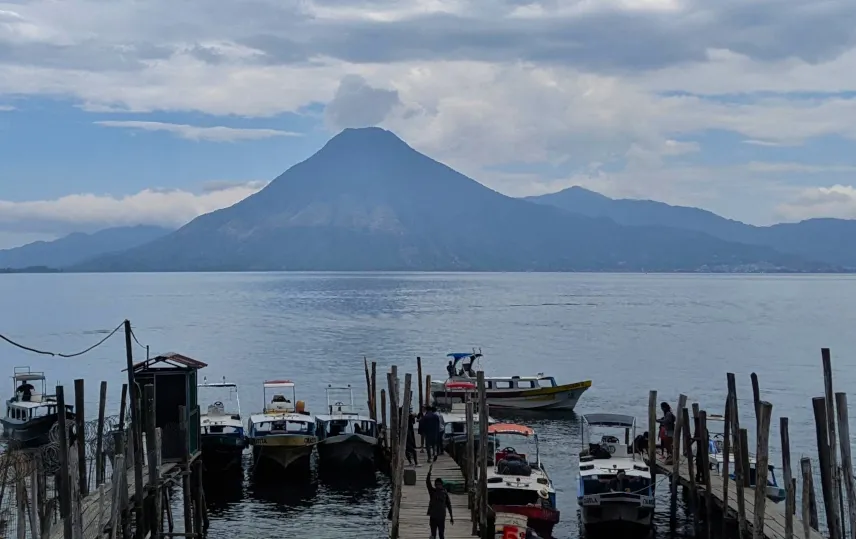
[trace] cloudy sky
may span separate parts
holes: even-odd
[[[501,192],[515,196],[539,194],[578,184],[617,197],[648,198],[703,207],[756,225],[821,216],[856,218],[856,4],[851,0],[423,0],[0,0],[0,248],[78,230],[133,223],[181,224],[199,214],[236,202],[315,151],[342,127],[378,125],[391,129],[415,147]]]

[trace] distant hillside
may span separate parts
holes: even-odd
[[[728,241],[771,247],[781,252],[794,254],[804,258],[834,265],[856,268],[856,221],[836,219],[813,219],[795,223],[778,224],[766,227],[759,227],[724,218],[709,211],[691,207],[674,206],[652,200],[613,199],[580,187],[572,187],[559,192],[525,199],[529,201],[557,207],[579,215],[608,218],[620,224],[635,226],[663,226],[700,232]]]
[[[429,270],[538,271],[741,271],[776,270],[817,271],[827,267],[768,248],[732,243],[697,232],[660,227],[626,227],[607,219],[594,219],[504,196],[416,151],[393,134],[378,128],[345,129],[309,159],[292,167],[259,192],[233,206],[200,217],[171,234],[126,252],[99,257],[72,268],[79,271],[233,271],[256,270]]]
[[[63,268],[78,264],[88,259],[109,253],[126,250],[149,242],[170,233],[170,229],[152,226],[135,226],[105,229],[91,234],[74,233],[53,241],[39,241],[15,248],[0,251],[0,269],[24,270],[43,268]]]

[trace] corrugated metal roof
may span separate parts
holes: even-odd
[[[177,353],[171,353],[160,355],[138,363],[133,366],[135,371],[145,367],[149,367],[159,363],[167,363],[173,366],[181,366],[194,369],[200,369],[208,366],[206,363],[194,359]]]

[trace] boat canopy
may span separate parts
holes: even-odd
[[[526,436],[528,437],[534,435],[534,431],[532,428],[522,425],[506,423],[499,423],[488,426],[488,434],[513,434]]]
[[[583,420],[590,426],[616,427],[625,428],[631,428],[635,427],[636,418],[633,416],[623,414],[601,413],[595,413],[583,415]]]
[[[447,357],[453,358],[455,362],[459,361],[462,359],[473,357],[471,358],[476,359],[482,357],[482,353],[469,352],[465,353],[451,353],[447,354]]]
[[[269,380],[264,382],[264,388],[294,388],[294,383],[289,380]]]

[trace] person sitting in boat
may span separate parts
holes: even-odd
[[[452,378],[456,376],[456,373],[454,364],[452,360],[449,360],[447,367],[446,366],[448,377]]]
[[[608,488],[613,492],[624,492],[629,490],[624,470],[619,470],[614,478],[609,481]]]
[[[647,451],[649,442],[649,435],[647,431],[642,434],[637,436],[636,437],[632,445],[628,448],[628,452],[640,454]]]
[[[290,403],[290,401],[280,394],[275,394],[272,399],[272,402],[275,402]]]
[[[16,390],[16,394],[20,394],[19,400],[24,402],[28,402],[32,399],[32,394],[35,390],[35,387],[25,380]]]

